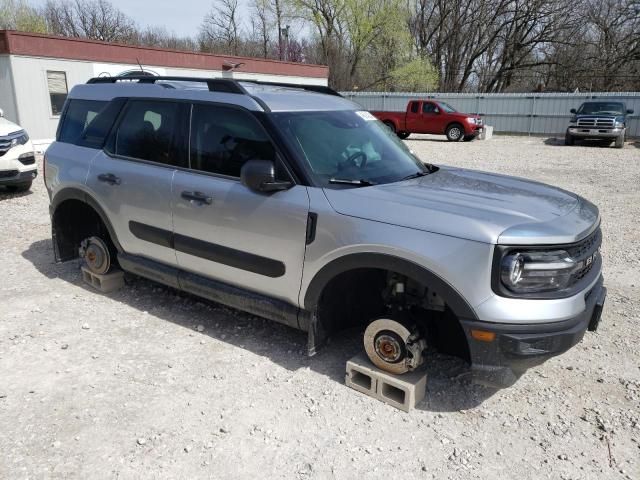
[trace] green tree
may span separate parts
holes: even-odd
[[[31,6],[25,0],[0,0],[0,29],[6,29],[23,31],[41,33],[47,33],[47,24],[44,17],[39,10]]]
[[[423,92],[431,91],[437,88],[439,79],[437,71],[430,62],[422,58],[416,58],[395,69],[390,73],[392,88],[398,91]]]

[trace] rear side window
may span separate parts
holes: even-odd
[[[82,133],[92,122],[98,114],[105,106],[108,103],[104,101],[80,100],[70,100],[65,112],[62,120],[61,127],[58,137],[58,141],[67,143],[78,144]]]
[[[234,177],[240,177],[240,170],[246,161],[253,159],[274,161],[278,165],[275,148],[266,134],[256,119],[246,112],[237,109],[214,105],[201,105],[195,104],[193,108],[191,127],[191,149],[190,165],[191,169]]]
[[[185,166],[182,142],[187,135],[183,126],[185,122],[180,122],[184,105],[174,102],[167,102],[140,100],[135,100],[128,103],[115,133],[113,145],[110,149],[114,154],[176,166]]]
[[[412,113],[418,113],[419,107],[419,102],[411,102],[411,104],[410,108]]]

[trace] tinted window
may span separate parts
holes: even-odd
[[[412,113],[417,113],[419,109],[419,103],[417,102],[412,102],[410,108]]]
[[[438,110],[436,105],[432,103],[426,103],[426,101],[423,105],[423,113],[436,113]]]
[[[57,141],[76,144],[80,138],[81,134],[85,129],[94,119],[107,103],[103,101],[75,100],[70,100],[61,123],[61,127]]]
[[[276,161],[275,148],[256,119],[246,112],[236,109],[212,105],[194,105],[193,109],[191,126],[191,152],[190,165],[191,169],[235,177],[240,177],[240,170],[246,161],[253,159]]]
[[[102,148],[109,133],[120,112],[126,101],[123,99],[115,99],[110,102],[97,114],[93,120],[88,123],[76,144],[82,146],[93,148]]]
[[[150,101],[130,101],[126,107],[122,119],[115,134],[115,144],[113,149],[115,154],[171,165],[183,166],[182,151],[180,147],[182,126],[179,121],[181,110],[179,103]]]

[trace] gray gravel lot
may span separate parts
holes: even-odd
[[[490,141],[452,144],[435,137],[412,138],[406,143],[426,161],[510,174],[554,184],[581,194],[598,205],[603,216],[605,272],[609,295],[601,327],[569,352],[527,373],[514,387],[496,392],[468,384],[464,365],[454,359],[434,358],[430,365],[427,399],[408,415],[344,387],[344,362],[360,350],[360,340],[355,331],[348,333],[313,358],[304,357],[305,335],[282,326],[223,308],[140,279],[132,279],[126,289],[102,296],[82,283],[77,262],[54,265],[46,193],[40,177],[29,194],[13,195],[0,190],[0,367],[0,478],[295,478],[308,479],[403,478],[640,479],[640,156],[640,142],[628,143],[623,150],[593,146],[563,147],[559,139],[498,136]]]

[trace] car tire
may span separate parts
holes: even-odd
[[[32,182],[30,181],[28,182],[12,185],[7,186],[7,189],[12,192],[23,192],[28,191],[31,187],[32,186]]]
[[[393,133],[396,133],[395,125],[390,121],[387,121],[383,122]]]
[[[456,142],[461,140],[464,135],[464,131],[463,127],[459,124],[453,124],[448,126],[445,133],[448,141],[452,142]]]
[[[409,137],[410,136],[410,132],[406,132],[402,131],[403,132],[398,132],[397,135],[399,138],[403,140]]]
[[[625,140],[625,136],[626,132],[624,129],[623,131],[615,140],[615,148],[622,149],[624,146]]]
[[[564,144],[568,146],[573,146],[575,141],[574,137],[567,132],[565,135],[565,137]]]

